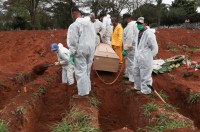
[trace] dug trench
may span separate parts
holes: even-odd
[[[73,102],[78,102],[79,105],[85,105],[83,99],[72,99],[72,94],[76,93],[76,85],[70,86],[61,84],[61,78],[60,76],[61,72],[60,68],[50,68],[42,75],[40,75],[36,78],[29,79],[29,82],[22,87],[27,86],[27,92],[24,94],[22,89],[22,93],[17,96],[6,105],[1,111],[1,119],[7,120],[10,124],[9,126],[11,131],[36,132],[40,131],[45,132],[51,132],[51,126],[56,123],[61,122],[63,117],[63,113],[70,110]],[[159,117],[162,117],[162,115],[168,113],[167,116],[174,116],[171,118],[177,118],[176,122],[186,122],[191,125],[184,124],[183,126],[178,126],[182,128],[181,131],[193,131],[198,129],[193,125],[193,121],[189,119],[176,112],[171,109],[164,110],[164,107],[156,107],[159,106],[164,106],[160,100],[154,96],[150,96],[138,95],[134,91],[130,90],[128,86],[123,83],[123,78],[121,77],[115,84],[111,85],[103,84],[95,74],[95,72],[92,72],[92,86],[93,88],[91,96],[96,96],[100,103],[97,110],[100,113],[92,116],[98,116],[98,123],[100,128],[103,132],[118,131],[146,131],[151,130],[146,126],[153,126],[157,124],[157,121],[152,119]],[[182,110],[181,106],[176,104],[180,102],[176,98],[183,100],[181,97],[185,95],[184,91],[180,97],[180,91],[174,92],[175,91],[166,91],[166,95],[174,94],[174,98],[170,99],[170,103],[180,108],[179,111],[186,116],[189,116],[183,113],[187,110],[186,109]],[[116,74],[112,73],[103,72],[99,72],[100,76],[107,81],[111,81]],[[147,113],[145,115],[146,107],[144,107],[149,105],[155,105],[155,107]],[[159,82],[155,76],[155,84],[156,88],[160,87],[162,83],[158,83],[161,81],[159,76]],[[198,126],[197,119],[199,118],[193,118],[196,126]],[[161,80],[169,77],[165,77],[161,76]],[[198,111],[194,111],[194,113],[190,112],[190,113],[194,114]],[[22,113],[24,109],[25,113]],[[177,132],[180,129],[176,129]],[[172,101],[177,100],[174,102]]]
[[[178,112],[187,117],[193,120],[196,127],[198,127],[200,130],[200,119],[198,115],[199,115],[200,111],[200,98],[198,97],[197,97],[199,95],[199,91],[200,85],[198,84],[200,72],[198,71],[197,71],[190,75],[192,76],[186,77],[184,76],[184,72],[182,71],[186,71],[183,67],[178,69],[177,69],[171,73],[164,75],[155,76],[155,82],[154,84],[156,89],[163,90],[161,91],[165,92],[168,97],[168,102],[174,106],[178,108]],[[195,95],[198,95],[196,97],[195,96]],[[160,81],[163,80],[165,81]]]
[[[35,66],[32,71],[24,72],[23,76],[18,77],[17,75],[13,77],[14,81],[13,83],[18,86],[18,93],[11,99],[6,104],[2,104],[2,108],[0,112],[1,118],[9,123],[9,128],[11,132],[24,131],[22,132],[51,131],[49,126],[53,124],[52,123],[60,121],[62,117],[62,113],[69,109],[69,99],[72,89],[58,82],[62,82],[60,76],[61,72],[60,68],[56,68],[52,70],[46,71],[43,75],[40,71],[38,75],[38,73],[34,71]],[[36,67],[41,66],[40,64]]]
[[[154,76],[155,80],[154,85],[157,87],[155,87],[164,97],[168,97],[170,98],[165,98],[169,106],[167,110],[162,106],[165,106],[161,100],[153,94],[154,95],[139,95],[134,91],[130,90],[128,86],[123,84],[123,80],[121,77],[116,84],[110,85],[110,86],[103,83],[95,77],[95,84],[99,85],[94,85],[97,97],[98,97],[101,103],[99,109],[99,120],[100,126],[103,132],[107,132],[119,130],[120,131],[126,131],[127,129],[133,131],[156,131],[156,129],[150,129],[157,123],[153,120],[158,117],[161,117],[167,113],[169,117],[171,116],[177,119],[177,125],[179,121],[180,122],[187,122],[192,125],[178,126],[183,129],[167,128],[167,126],[161,126],[166,128],[164,129],[175,129],[175,131],[181,131],[185,132],[192,131],[198,131],[198,123],[199,117],[198,119],[199,106],[193,106],[193,111],[189,111],[192,110],[182,107],[184,105],[182,97],[186,96],[184,101],[189,98],[186,87],[179,87],[186,90],[184,91],[178,91],[177,87],[173,87],[175,90],[170,90],[162,89],[163,83],[167,85],[172,82],[170,80],[166,81],[166,78],[170,78],[164,75],[163,74],[164,78],[156,76]],[[145,113],[148,108],[147,107],[152,103],[158,104],[158,107],[153,110],[156,111],[156,114],[153,112],[149,115]],[[108,73],[102,72],[101,77],[108,81],[112,82],[112,76],[117,76],[112,74],[108,78]],[[163,113],[163,107],[166,111]],[[177,107],[178,111],[171,110],[176,109]],[[169,96],[173,94],[173,97],[169,97]],[[195,125],[193,127],[193,120]],[[185,113],[190,113],[190,115]],[[182,106],[179,105],[182,104]]]

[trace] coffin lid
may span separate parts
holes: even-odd
[[[119,59],[119,57],[118,56],[112,48],[111,46],[110,48],[110,45],[102,43],[101,43],[96,47],[95,56],[103,57],[114,58]]]

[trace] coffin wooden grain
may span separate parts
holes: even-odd
[[[96,47],[96,49],[94,59],[93,65],[93,69],[101,71],[118,72],[119,64],[119,58],[118,56],[112,48],[113,47],[111,47],[107,44],[102,43],[100,44]]]

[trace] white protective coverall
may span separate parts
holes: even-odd
[[[100,35],[99,37],[97,34],[97,40],[96,41],[98,45],[100,42],[100,37],[103,38],[103,34],[104,35],[106,30],[102,22],[97,19],[96,20],[94,23],[96,34],[99,33]]]
[[[137,37],[138,31],[136,23],[134,21],[130,21],[132,22],[129,22],[123,32],[123,49],[127,51],[127,53],[125,61],[126,66],[125,71],[125,73],[128,77],[130,82],[134,82],[133,71],[134,65],[134,61],[135,47],[137,43],[136,44],[137,40]]]
[[[74,70],[74,66],[70,63],[69,58],[70,60],[70,52],[67,48],[63,47],[64,46],[60,43],[59,42],[58,46],[57,57],[59,62],[62,66],[62,83],[68,83],[70,85],[74,84],[74,75],[73,77]]]
[[[109,44],[111,47],[111,42],[110,41],[112,33],[112,31],[111,20],[110,15],[106,15],[108,16],[103,17],[103,26],[104,26],[106,31],[105,32],[105,33],[102,38],[102,42],[106,44]]]
[[[139,43],[136,48],[134,64],[134,81],[135,89],[142,90],[140,91],[145,94],[149,94],[151,93],[151,89],[146,85],[152,85],[152,76],[151,78],[153,67],[153,58],[158,52],[158,47],[155,34],[151,31],[148,29],[145,30],[147,31],[144,31]]]
[[[67,36],[67,42],[70,52],[71,55],[74,56],[75,70],[75,75],[77,82],[78,91],[78,95],[82,96],[87,95],[88,95],[91,90],[91,85],[90,76],[91,66],[93,61],[95,50],[96,34],[95,30],[94,25],[92,22],[87,20],[83,18],[77,18],[76,21],[69,26]]]

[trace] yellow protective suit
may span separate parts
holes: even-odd
[[[112,35],[111,40],[112,47],[113,49],[119,57],[120,59],[120,63],[123,63],[122,50],[122,41],[123,29],[121,25],[122,24],[118,24],[113,31]]]

